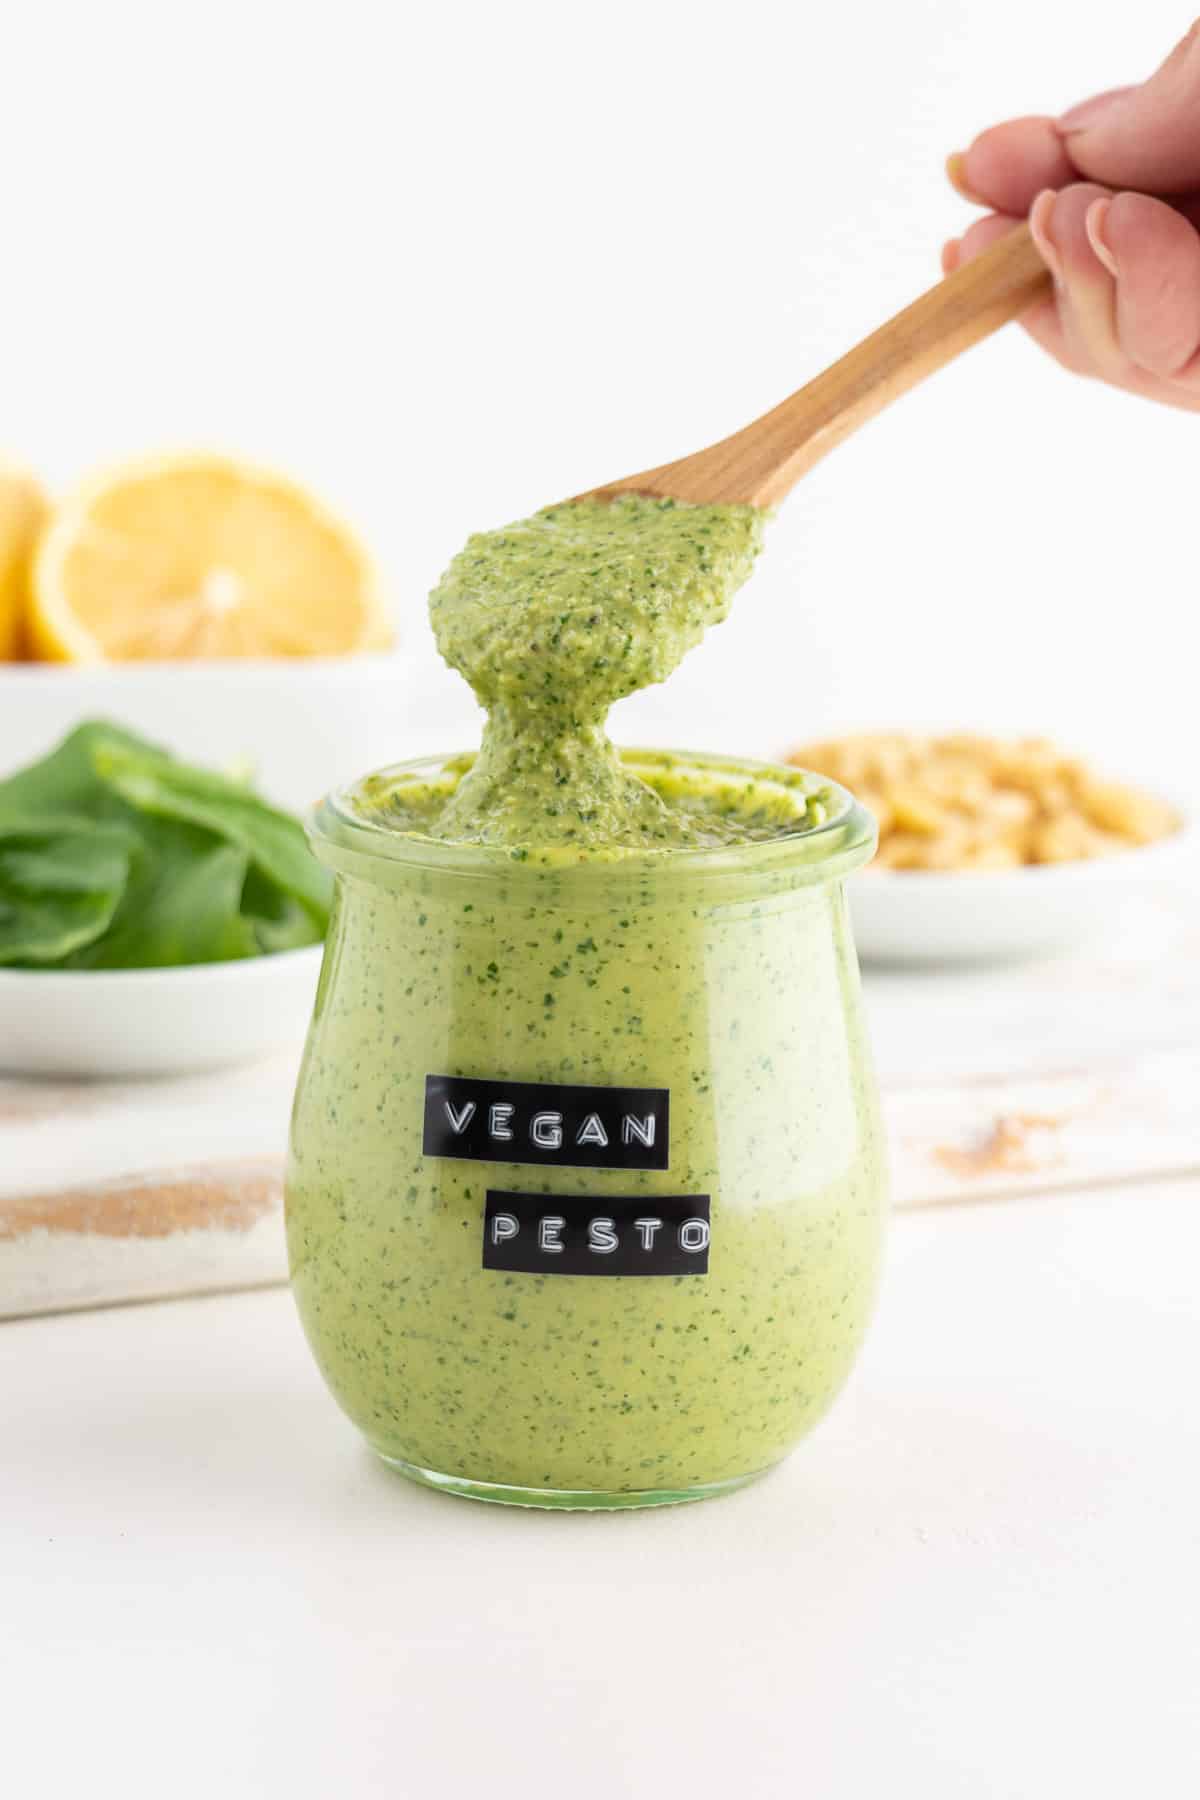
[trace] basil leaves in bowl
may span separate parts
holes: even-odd
[[[13,1071],[109,1075],[159,1072],[233,1062],[297,1040],[311,1006],[330,901],[329,878],[310,853],[300,821],[268,804],[242,779],[189,765],[113,723],[91,722],[78,726],[48,756],[0,782],[0,1067]]]

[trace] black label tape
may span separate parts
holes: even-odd
[[[423,1150],[430,1157],[572,1167],[665,1170],[669,1167],[669,1090],[661,1088],[555,1085],[436,1075],[426,1075]]]
[[[706,1195],[671,1196],[637,1196],[557,1195],[487,1190],[482,1261],[484,1268],[548,1275],[673,1276],[707,1274],[710,1242],[710,1197]]]

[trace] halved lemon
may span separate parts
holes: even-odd
[[[0,662],[22,656],[30,566],[37,537],[48,510],[43,490],[33,477],[18,467],[0,463]]]
[[[209,454],[182,454],[120,468],[94,479],[62,505],[38,546],[31,576],[29,634],[34,654],[50,660],[75,662],[225,658],[334,656],[385,646],[391,641],[390,624],[369,559],[349,529],[286,477]]]

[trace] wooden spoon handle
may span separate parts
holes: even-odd
[[[694,455],[597,491],[606,496],[636,490],[700,502],[741,502],[767,507],[781,502],[801,476],[859,426],[957,355],[1022,312],[1049,291],[1051,279],[1026,226],[1022,224],[920,297],[788,399],[734,435]]]

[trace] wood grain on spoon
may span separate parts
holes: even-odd
[[[963,351],[1020,314],[1050,291],[1051,278],[1024,224],[932,288],[780,405],[726,439],[684,458],[589,491],[583,498],[609,499],[632,492],[698,503],[740,503],[766,507],[779,503],[811,467],[871,417]]]

